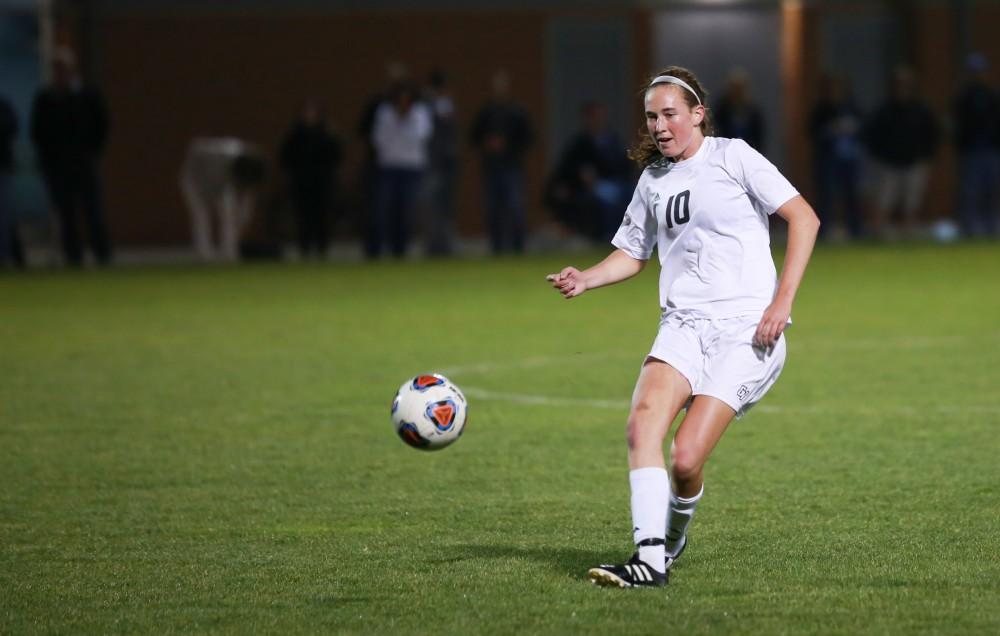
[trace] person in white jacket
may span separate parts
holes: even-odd
[[[243,231],[251,220],[256,192],[263,178],[263,160],[260,151],[253,145],[238,138],[218,137],[195,138],[189,145],[181,170],[180,179],[181,190],[190,212],[194,247],[199,259],[208,262],[214,261],[235,262],[239,257],[239,242]],[[218,241],[212,241],[213,225],[217,226]]]
[[[379,106],[376,112],[372,135],[378,169],[376,198],[373,217],[369,219],[366,243],[366,256],[377,259],[386,243],[393,255],[398,258],[406,254],[412,229],[412,214],[419,190],[421,178],[428,165],[428,145],[433,129],[433,118],[427,106],[418,100],[417,89],[408,83],[400,83],[394,87],[388,100]]]

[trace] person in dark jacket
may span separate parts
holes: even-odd
[[[471,132],[471,142],[480,153],[487,222],[492,250],[496,254],[509,250],[520,253],[524,250],[526,227],[525,194],[523,167],[524,155],[535,137],[527,113],[509,97],[509,76],[501,71],[493,76],[493,96],[476,115]]]
[[[936,152],[940,141],[940,126],[935,116],[923,98],[918,95],[912,71],[907,68],[899,68],[894,73],[889,97],[866,122],[863,133],[869,153],[874,161],[877,175],[873,229],[876,234],[884,236],[889,228],[889,221],[897,206],[901,210],[904,233],[910,235],[914,232],[919,209],[923,202],[927,182],[929,162]]]
[[[738,70],[731,74],[721,98],[712,110],[717,135],[721,137],[736,138],[744,140],[752,147],[763,154],[764,147],[765,123],[760,109],[751,98],[747,77],[742,71]]]
[[[953,104],[955,144],[958,155],[959,211],[962,230],[968,236],[991,235],[997,235],[997,196],[1000,179],[1000,96],[987,82],[988,62],[983,54],[973,53],[966,61],[968,79],[956,96]]]
[[[322,258],[326,254],[329,244],[329,221],[332,205],[335,200],[336,171],[342,156],[340,142],[328,128],[323,107],[319,100],[309,99],[304,102],[300,115],[286,135],[280,149],[280,163],[288,178],[289,190],[297,221],[298,247],[303,258],[312,255]]]
[[[433,116],[433,132],[429,142],[427,183],[428,223],[426,230],[427,252],[433,256],[450,256],[455,250],[456,231],[454,226],[455,212],[454,198],[458,179],[458,128],[454,102],[446,74],[439,69],[430,74],[426,99]]]
[[[627,206],[634,184],[631,163],[627,156],[627,147],[608,124],[607,109],[601,102],[589,101],[582,106],[582,128],[564,147],[559,161],[546,187],[546,202],[560,222],[597,242],[608,243],[621,223],[622,210]]]
[[[820,237],[824,237],[835,216],[835,209],[840,202],[849,235],[854,239],[861,239],[863,231],[860,190],[861,166],[863,149],[861,137],[863,122],[862,113],[852,98],[846,80],[840,76],[830,75],[823,79],[820,100],[813,106],[809,121],[809,133],[813,143],[814,160],[813,164],[817,198],[817,212],[822,222],[819,232]]]
[[[98,171],[100,158],[108,140],[109,118],[103,98],[96,89],[82,83],[77,73],[74,54],[68,49],[58,49],[54,55],[52,83],[39,91],[34,100],[31,119],[31,135],[36,148],[40,169],[48,190],[51,201],[59,217],[63,252],[66,262],[72,266],[80,266],[84,257],[78,225],[78,216],[81,212],[87,226],[91,246],[98,264],[109,265],[112,255],[111,243],[105,222]]]

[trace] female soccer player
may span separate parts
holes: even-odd
[[[632,277],[643,269],[656,245],[661,266],[659,289],[662,312],[658,332],[637,380],[627,425],[633,529],[637,550],[626,564],[594,567],[588,573],[594,583],[624,587],[666,585],[670,567],[687,546],[687,529],[703,491],[703,466],[735,415],[742,415],[767,392],[780,374],[786,355],[783,330],[789,322],[792,304],[814,245],[820,222],[811,207],[769,161],[741,140],[712,137],[705,90],[689,70],[670,66],[651,80],[643,96],[648,134],[630,155],[645,167],[612,244],[617,248],[601,262],[581,272],[572,266],[546,278],[566,299]],[[789,223],[787,249],[780,280],[770,255],[768,216],[775,212]],[[663,442],[676,415],[686,406],[686,413],[673,438],[669,477],[663,453]]]

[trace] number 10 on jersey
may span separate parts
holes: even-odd
[[[686,190],[676,195],[673,195],[668,199],[665,210],[665,218],[668,229],[672,229],[676,225],[687,223],[690,219],[689,203],[690,195],[690,191]]]

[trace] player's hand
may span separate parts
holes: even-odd
[[[790,305],[774,300],[765,311],[754,335],[753,345],[764,349],[773,347],[777,342],[787,324],[791,311]]]
[[[551,282],[553,287],[556,289],[567,299],[575,297],[583,293],[587,288],[580,271],[573,267],[567,267],[557,274],[549,274],[545,279]]]

